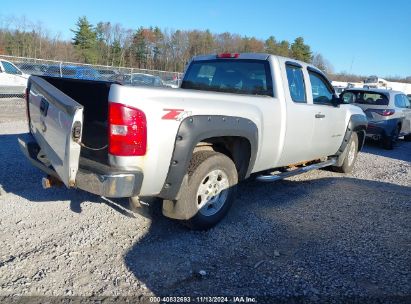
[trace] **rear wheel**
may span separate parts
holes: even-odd
[[[184,189],[182,189],[182,196],[179,200],[189,200],[185,202],[194,205],[198,212],[190,219],[182,222],[188,227],[195,230],[205,230],[214,226],[226,215],[232,204],[235,197],[235,188],[238,181],[237,171],[233,161],[224,154],[211,151],[201,151],[195,153],[190,163],[188,174],[188,182]]]
[[[345,156],[343,162],[341,166],[334,166],[332,167],[334,171],[342,173],[350,173],[354,170],[353,169],[358,153],[358,136],[356,132],[352,133],[351,137],[346,147]]]
[[[404,140],[408,142],[411,141],[411,134],[406,135],[404,136]]]
[[[383,148],[388,150],[392,150],[398,140],[399,135],[401,127],[399,126],[398,125],[390,135],[384,137],[382,141]]]

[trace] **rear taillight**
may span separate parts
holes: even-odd
[[[370,112],[373,112],[379,115],[384,116],[390,116],[394,114],[395,112],[395,110],[393,109],[371,109]]]
[[[142,156],[146,154],[147,140],[146,115],[141,110],[123,105],[118,103],[109,103],[109,153],[118,156]]]
[[[215,57],[220,58],[238,58],[239,56],[239,54],[237,53],[220,53],[222,54],[217,54],[217,56]]]

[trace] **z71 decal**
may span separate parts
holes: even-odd
[[[189,116],[191,116],[192,112],[190,111],[186,111],[183,109],[164,109],[162,110],[168,112],[163,116],[162,117],[163,120],[173,120],[180,121]]]

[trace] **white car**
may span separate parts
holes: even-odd
[[[13,93],[24,93],[25,89],[27,86],[28,79],[30,75],[24,73],[12,63],[6,60],[0,59],[0,93],[4,93],[8,94]]]

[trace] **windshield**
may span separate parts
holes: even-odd
[[[372,76],[368,77],[368,78],[364,80],[364,83],[377,83],[378,81],[378,77],[374,76]]]
[[[273,89],[270,70],[268,61],[256,60],[222,59],[215,59],[217,60],[193,61],[186,72],[181,88],[220,92],[227,92],[240,94],[259,95],[273,96]]]
[[[366,91],[346,91],[345,93],[344,91],[342,98],[344,101],[344,103],[354,103],[368,105],[388,105],[389,101],[386,95],[381,93]]]

